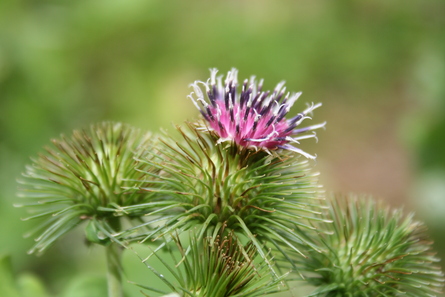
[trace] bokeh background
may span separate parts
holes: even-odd
[[[31,156],[35,155],[54,137],[102,120],[122,121],[144,129],[159,131],[160,127],[173,131],[172,124],[195,118],[198,114],[186,96],[191,92],[189,84],[195,80],[207,80],[210,68],[217,67],[223,73],[237,66],[241,79],[254,75],[265,80],[265,86],[271,88],[284,79],[289,90],[304,92],[291,113],[295,114],[305,107],[305,102],[323,102],[323,107],[315,111],[313,123],[328,121],[327,130],[318,132],[319,142],[307,140],[301,145],[305,150],[318,155],[316,166],[327,191],[369,193],[393,206],[416,212],[417,219],[426,221],[440,256],[445,259],[445,0],[313,0],[309,1],[235,0],[216,1],[194,0],[91,0],[61,1],[1,0],[0,5],[0,253],[11,255],[16,273],[29,272],[39,277],[53,296],[69,296],[69,289],[103,274],[105,270],[100,248],[85,247],[81,232],[60,242],[43,256],[26,255],[33,240],[21,237],[33,223],[19,221],[27,214],[11,205],[16,202],[16,181]],[[148,284],[156,281],[134,255],[128,254],[125,259],[129,279]],[[134,286],[129,284],[127,289],[139,296]]]

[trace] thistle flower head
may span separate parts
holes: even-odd
[[[322,242],[324,246],[324,253],[313,253],[308,260],[300,262],[308,273],[307,280],[319,288],[309,296],[355,296],[360,297],[371,296],[436,296],[440,291],[443,285],[443,275],[431,248],[431,244],[425,233],[425,226],[413,220],[411,216],[403,216],[402,211],[397,209],[393,211],[379,203],[376,203],[371,199],[353,197],[339,197],[331,201],[331,207],[327,216],[335,222],[326,227],[331,229],[331,235],[322,235]]]
[[[232,141],[242,147],[268,151],[282,149],[293,151],[301,154],[310,159],[316,158],[293,145],[298,144],[299,140],[316,137],[315,132],[311,134],[305,133],[324,127],[325,123],[303,127],[299,127],[313,110],[321,106],[321,103],[311,105],[293,118],[287,119],[285,117],[302,92],[291,94],[287,92],[283,82],[279,83],[272,92],[262,90],[262,80],[258,84],[253,77],[249,80],[244,81],[240,92],[238,91],[237,70],[233,69],[228,73],[223,85],[221,76],[217,77],[217,69],[211,69],[211,76],[207,82],[197,81],[191,85],[194,91],[188,96],[208,123],[207,127],[219,136],[219,142]],[[205,90],[200,89],[202,85]]]
[[[116,210],[124,206],[142,203],[148,198],[147,193],[129,193],[123,188],[140,185],[143,174],[135,170],[136,163],[135,158],[142,147],[146,146],[150,139],[150,134],[145,134],[140,131],[129,126],[118,123],[106,122],[94,125],[87,129],[74,131],[70,137],[63,136],[58,139],[53,139],[51,144],[27,167],[22,179],[18,182],[22,184],[19,195],[26,198],[26,202],[16,206],[28,206],[34,214],[27,219],[43,219],[42,223],[29,234],[41,233],[36,239],[37,243],[30,252],[37,250],[41,252],[61,236],[69,231],[82,221],[86,220],[91,221],[86,230],[87,236],[90,241],[99,243],[108,237],[106,234],[114,233],[116,225]]]

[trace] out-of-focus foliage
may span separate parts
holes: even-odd
[[[208,75],[208,68],[217,67],[223,73],[236,66],[242,78],[253,74],[266,78],[266,88],[271,88],[282,79],[286,79],[289,90],[304,92],[305,101],[323,102],[323,107],[317,111],[315,120],[328,120],[327,131],[318,133],[320,142],[315,148],[306,143],[304,148],[319,155],[317,167],[322,173],[322,180],[329,190],[368,192],[390,200],[392,204],[399,205],[410,202],[410,208],[419,210],[436,236],[437,247],[443,259],[445,249],[444,229],[445,190],[443,184],[445,173],[444,155],[445,65],[445,2],[440,0],[385,1],[381,0],[359,0],[268,1],[231,0],[225,1],[99,0],[59,1],[1,0],[0,5],[0,213],[1,235],[0,252],[10,252],[17,271],[33,271],[47,283],[54,294],[62,292],[74,275],[85,270],[102,271],[102,256],[69,239],[57,244],[51,253],[39,258],[24,255],[33,243],[20,237],[31,226],[17,219],[27,215],[11,206],[16,200],[16,179],[29,161],[28,156],[36,154],[51,138],[102,120],[122,121],[144,129],[172,128],[170,122],[179,123],[198,114],[185,96],[190,93],[188,85],[196,79],[204,80]],[[139,283],[150,274],[136,261],[129,265],[129,278]],[[294,112],[300,110],[303,104],[297,102]]]

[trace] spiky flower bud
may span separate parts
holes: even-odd
[[[154,200],[146,204],[124,207],[123,211],[130,213],[134,211],[140,212],[147,207],[147,221],[142,225],[154,227],[136,238],[153,241],[176,230],[196,230],[199,238],[210,236],[225,226],[227,230],[242,234],[252,241],[260,255],[267,261],[267,246],[285,255],[289,249],[300,253],[300,246],[312,246],[309,234],[314,231],[308,220],[320,220],[320,209],[314,211],[314,205],[319,205],[320,190],[317,179],[318,174],[311,171],[307,160],[303,160],[291,152],[284,152],[279,156],[269,155],[263,151],[252,151],[246,148],[242,149],[229,143],[217,144],[219,136],[215,132],[200,131],[194,124],[189,124],[185,127],[177,127],[182,139],[177,140],[169,136],[162,138],[159,145],[147,150],[147,155],[139,161],[148,168],[157,168],[161,169],[157,174],[147,173],[148,178],[158,180],[152,187],[140,187],[141,190],[156,194]]]
[[[174,296],[207,297],[228,297],[232,296],[245,297],[263,296],[286,289],[282,283],[284,275],[278,278],[273,278],[267,266],[257,259],[256,246],[251,242],[243,245],[239,239],[231,232],[224,236],[219,235],[198,239],[196,233],[190,233],[190,240],[181,240],[179,236],[175,236],[176,248],[167,245],[168,252],[174,261],[178,261],[177,252],[179,250],[180,259],[174,268],[169,265],[167,260],[156,253],[156,257],[168,268],[172,275],[171,280],[158,272],[152,267],[145,263],[171,290],[179,294]],[[168,294],[147,286],[138,285],[142,288],[160,293]]]
[[[35,228],[30,234],[41,233],[36,239],[37,243],[29,252],[37,251],[41,252],[63,235],[83,221],[89,221],[86,231],[87,237],[90,241],[98,243],[107,243],[109,235],[118,230],[119,220],[115,215],[115,210],[130,205],[143,203],[148,195],[134,192],[128,193],[123,187],[131,187],[140,185],[143,174],[135,170],[137,163],[134,158],[139,155],[139,151],[149,143],[150,135],[126,125],[119,123],[104,122],[99,124],[93,125],[87,130],[75,130],[70,137],[63,136],[59,139],[53,139],[51,145],[33,161],[32,165],[27,167],[22,179],[18,181],[23,185],[19,194],[27,199],[25,203],[17,206],[29,206],[34,214],[27,219],[43,219],[42,223]]]
[[[444,280],[443,275],[431,249],[431,243],[426,236],[424,225],[412,219],[412,215],[404,217],[401,210],[391,210],[367,197],[335,197],[331,202],[331,208],[326,216],[335,222],[330,225],[331,235],[322,235],[321,241],[324,245],[324,253],[314,253],[305,261],[300,262],[308,273],[307,281],[318,287],[311,296],[355,296],[359,297],[390,296],[410,296],[414,297],[433,296],[440,292]]]
[[[290,119],[285,118],[291,107],[300,96],[301,92],[290,94],[284,86],[284,82],[280,82],[272,92],[262,90],[262,80],[258,85],[253,76],[250,80],[245,80],[239,93],[238,89],[237,70],[233,69],[228,73],[223,86],[222,77],[216,77],[217,69],[211,69],[211,76],[207,82],[197,81],[192,84],[194,91],[188,96],[199,110],[207,123],[206,128],[215,132],[219,138],[218,142],[231,141],[243,147],[269,151],[279,149],[290,150],[301,154],[310,159],[315,159],[315,157],[292,145],[303,139],[316,137],[315,132],[311,134],[305,134],[316,129],[324,127],[325,123],[299,128],[301,124],[313,110],[321,106],[321,103],[309,105],[307,109]],[[201,91],[200,85],[206,89]]]

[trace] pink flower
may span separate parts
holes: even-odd
[[[237,69],[232,69],[227,75],[223,86],[222,81],[222,76],[216,77],[218,69],[211,69],[211,78],[206,82],[196,81],[191,85],[195,91],[188,95],[208,123],[208,129],[214,131],[221,139],[217,142],[232,141],[240,146],[257,150],[261,149],[267,152],[278,149],[290,150],[301,154],[310,159],[315,159],[315,156],[311,155],[291,144],[299,144],[299,140],[310,138],[316,138],[315,132],[304,134],[313,130],[324,127],[325,123],[299,128],[303,120],[310,118],[308,114],[322,105],[320,103],[311,105],[293,118],[288,119],[284,118],[292,106],[302,93],[300,92],[291,94],[285,92],[284,82],[280,82],[273,91],[262,91],[262,80],[257,84],[253,76],[250,80],[245,79],[239,94],[238,92]],[[205,96],[199,85],[205,87]]]

